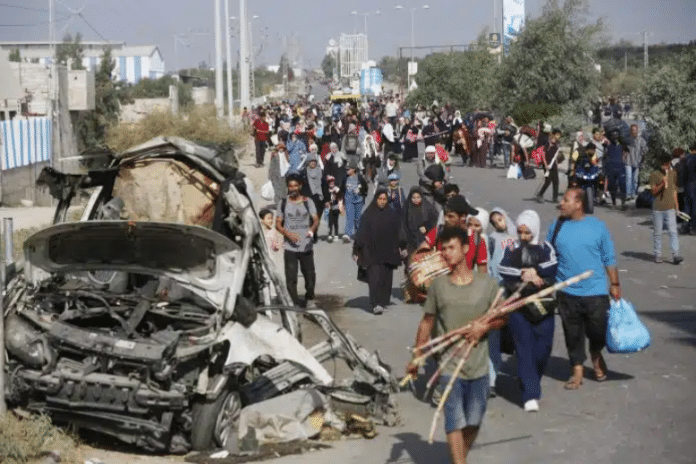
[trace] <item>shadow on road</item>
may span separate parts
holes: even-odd
[[[649,311],[641,312],[641,316],[647,317],[656,321],[667,324],[678,329],[686,334],[693,336],[696,336],[696,311],[690,310],[663,310],[661,311]],[[694,340],[689,338],[679,339],[681,338],[674,338],[671,340]]]
[[[372,313],[372,309],[370,305],[369,296],[360,296],[350,299],[345,302],[345,307],[360,309],[366,312]]]
[[[652,254],[644,252],[625,251],[620,254],[623,256],[630,258],[644,261],[653,262],[655,258]]]
[[[447,444],[443,442],[436,442],[430,445],[425,438],[416,433],[400,433],[392,436],[400,441],[393,445],[387,463],[394,464],[402,463],[427,464],[445,462],[449,462],[449,452]]]

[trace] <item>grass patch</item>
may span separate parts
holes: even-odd
[[[37,416],[19,417],[9,411],[4,417],[0,417],[0,462],[8,464],[21,464],[35,461],[50,452],[57,452],[60,456],[60,463],[83,463],[84,459],[78,447],[78,442],[72,435],[53,425],[50,419],[46,416]]]
[[[211,142],[221,144],[229,143],[236,147],[241,145],[250,137],[244,129],[230,129],[227,120],[217,119],[215,107],[211,105],[189,107],[175,116],[169,111],[154,111],[137,123],[129,123],[121,122],[108,128],[106,143],[108,147],[117,152],[121,152],[159,136],[177,136],[195,142]]]

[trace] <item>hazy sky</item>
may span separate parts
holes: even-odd
[[[249,17],[258,16],[253,22],[254,46],[264,45],[257,62],[277,65],[281,53],[283,36],[296,34],[304,60],[304,66],[318,66],[330,38],[338,39],[341,33],[364,32],[364,13],[369,13],[367,18],[370,59],[378,59],[387,54],[396,56],[398,46],[409,46],[411,39],[410,8],[418,8],[415,17],[415,45],[443,45],[466,44],[472,41],[485,26],[493,27],[494,7],[492,1],[410,0],[346,0],[342,2],[310,0],[249,0]],[[194,66],[203,61],[214,64],[214,37],[213,0],[56,0],[57,34],[61,38],[61,31],[81,32],[85,40],[101,40],[100,35],[109,40],[124,41],[129,44],[155,44],[159,46],[168,70],[180,66]],[[640,31],[650,31],[649,43],[685,43],[696,39],[696,0],[589,0],[591,17],[604,17],[607,36],[610,40],[626,39],[637,44],[642,42]],[[48,0],[0,0],[0,41],[48,40]],[[535,18],[546,0],[526,0],[526,14]],[[239,0],[230,0],[230,16],[238,16]],[[187,33],[190,37],[179,39],[176,57],[174,51],[174,35]],[[238,25],[234,24],[233,47],[238,47]],[[78,16],[71,17],[70,9],[81,10],[81,14],[89,25]],[[495,9],[499,19],[502,0],[497,0]],[[393,7],[400,3],[406,8],[400,11]],[[430,8],[426,10],[420,8],[427,3]],[[356,10],[361,16],[350,15]]]

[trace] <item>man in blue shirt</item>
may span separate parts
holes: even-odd
[[[584,215],[584,191],[577,188],[571,188],[565,194],[561,202],[561,216],[549,229],[546,239],[555,247],[558,263],[556,281],[561,282],[588,270],[592,270],[593,274],[590,278],[572,285],[557,293],[558,309],[561,316],[567,348],[572,369],[572,376],[565,385],[565,389],[576,390],[582,384],[584,369],[583,364],[586,358],[585,345],[585,337],[589,338],[589,346],[596,381],[605,381],[607,368],[601,353],[604,347],[608,312],[610,306],[609,295],[616,300],[622,298],[616,262],[613,240],[605,224],[597,218]]]

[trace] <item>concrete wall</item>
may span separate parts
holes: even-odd
[[[192,87],[192,98],[195,105],[205,105],[214,103],[215,94],[214,90],[208,87]]]
[[[139,121],[149,114],[155,111],[170,111],[170,103],[169,98],[151,98],[149,99],[135,99],[135,103],[122,106],[120,118],[121,122],[134,123]]]
[[[39,189],[35,188],[35,182],[43,167],[50,165],[47,161],[19,168],[2,171],[0,181],[1,188],[0,199],[3,206],[19,206],[22,200],[29,200],[33,202],[35,206],[51,206],[51,198],[48,190],[43,188]]]

